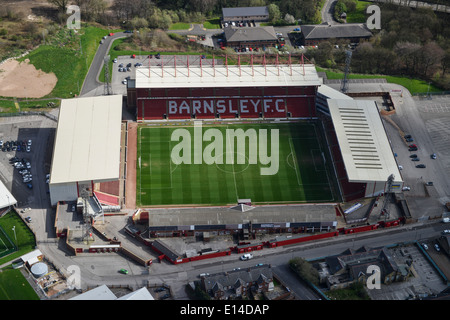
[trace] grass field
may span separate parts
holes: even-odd
[[[242,124],[207,126],[201,128],[204,134],[211,128],[217,129],[223,138],[217,145],[221,147],[211,151],[213,143],[220,140],[212,139],[203,141],[200,157],[201,164],[193,164],[197,154],[194,144],[194,126],[183,127],[191,136],[190,150],[186,149],[175,154],[185,156],[187,151],[191,152],[191,163],[179,163],[172,161],[174,152],[184,140],[171,138],[174,131],[181,128],[173,126],[161,127],[140,126],[138,131],[137,170],[137,206],[175,205],[215,205],[236,204],[237,200],[250,198],[254,203],[284,203],[329,202],[337,201],[334,175],[329,158],[328,150],[323,142],[321,127],[320,123],[288,123],[284,124]],[[229,135],[226,130],[234,130],[242,129],[245,133],[253,128],[257,134],[256,139],[260,141],[263,130],[267,130],[268,157],[273,156],[272,161],[262,165],[259,148],[256,163],[249,163],[254,152],[249,152],[250,146],[249,139],[245,144],[245,151],[238,150],[238,140],[234,139],[234,149]],[[279,153],[278,157],[271,153],[271,143],[276,140],[271,130],[278,130],[279,140]],[[267,168],[278,162],[278,168],[274,174],[262,175],[261,168]],[[209,151],[216,161],[210,165],[204,162]],[[227,148],[233,152],[234,162],[228,161]],[[245,153],[244,163],[239,164],[237,155]],[[257,140],[252,140],[251,146],[258,146]],[[222,165],[217,159],[222,159]]]
[[[0,258],[0,264],[3,264],[9,261],[11,261],[33,250],[36,246],[36,242],[33,234],[18,215],[16,212],[11,211],[1,218],[0,219],[0,226],[8,236],[11,241],[18,247],[19,250],[4,257]],[[4,239],[4,245],[0,240],[0,251],[6,250],[6,246],[11,247],[10,243]],[[15,231],[14,234],[13,227]]]
[[[0,300],[39,300],[39,298],[35,291],[24,277],[19,269],[13,269],[9,267],[4,269],[0,273]]]

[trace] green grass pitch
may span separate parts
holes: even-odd
[[[271,130],[278,130],[279,140],[278,171],[272,175],[261,175],[261,168],[267,168],[271,164],[262,164],[259,159],[256,164],[250,162],[250,139],[246,139],[244,164],[237,164],[237,139],[234,144],[235,163],[226,160],[226,154],[222,157],[224,163],[207,164],[201,159],[202,164],[186,163],[176,164],[172,159],[173,150],[182,140],[171,141],[172,133],[181,128],[190,131],[192,160],[195,156],[194,126],[140,126],[138,130],[136,201],[138,206],[185,205],[221,205],[236,204],[238,199],[251,199],[253,203],[266,204],[338,202],[336,181],[329,153],[324,140],[320,122],[296,122],[294,123],[259,123],[206,125],[202,125],[202,133],[213,128],[221,131],[223,138],[223,155],[231,144],[226,129],[235,130],[241,129],[246,132],[250,129],[255,129],[259,142],[262,130],[266,129],[268,133],[268,153],[270,157]],[[212,144],[212,139],[201,142],[203,151]],[[215,157],[219,153],[211,152]],[[182,156],[183,152],[177,153]]]

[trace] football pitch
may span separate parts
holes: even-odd
[[[238,199],[251,199],[252,203],[261,204],[304,203],[336,202],[339,198],[336,179],[320,122],[297,122],[293,123],[264,123],[228,124],[193,126],[153,126],[143,125],[138,128],[138,134],[136,174],[136,206],[205,205],[223,205],[236,204]],[[244,139],[238,140],[244,132]]]

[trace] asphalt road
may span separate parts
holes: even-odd
[[[87,75],[83,83],[81,91],[80,96],[87,96],[103,95],[103,83],[98,81],[98,77],[103,67],[104,56],[105,57],[109,51],[114,40],[125,37],[129,36],[131,35],[123,32],[119,32],[111,36],[107,36],[103,44],[100,44],[92,62]]]

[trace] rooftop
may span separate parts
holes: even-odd
[[[267,6],[264,6],[260,7],[242,7],[226,8],[222,8],[222,13],[223,17],[232,17],[253,16],[258,16],[269,15],[268,8]]]
[[[62,100],[60,109],[53,156],[52,163],[50,184],[84,181],[106,181],[119,179],[121,122],[122,116],[122,95],[117,95],[107,96],[80,98]]]
[[[347,24],[343,24],[331,25],[327,24],[315,25],[303,25],[302,30],[305,40],[318,39],[343,38],[355,38],[368,37],[372,36],[372,34],[365,24],[359,23],[349,23]]]
[[[209,65],[205,66],[198,65],[192,66],[181,65],[181,66],[145,67],[140,67],[136,68],[136,88],[183,88],[228,87],[281,86],[317,86],[321,84],[314,65],[310,64],[292,64],[272,65],[217,65],[213,66]]]
[[[367,100],[329,99],[328,104],[333,123],[343,158],[349,181],[354,182],[387,181],[390,175],[394,173],[394,183],[402,182],[400,173],[392,151],[375,101]]]
[[[13,205],[17,203],[17,201],[14,197],[6,187],[0,179],[0,209]]]
[[[277,41],[278,38],[273,27],[272,26],[262,27],[237,27],[229,26],[224,29],[225,37],[227,42],[231,42],[262,41]]]

